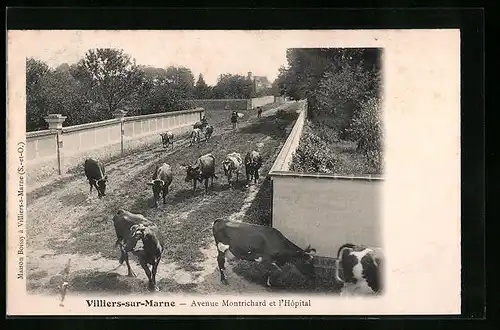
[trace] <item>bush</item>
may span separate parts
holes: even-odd
[[[290,171],[309,173],[323,173],[341,175],[356,175],[381,174],[381,166],[376,166],[376,164],[381,164],[381,153],[374,153],[372,152],[367,155],[360,152],[357,149],[356,143],[351,141],[343,141],[337,138],[336,132],[328,128],[317,123],[307,122],[305,127],[297,149],[293,156]]]
[[[337,163],[338,163],[334,153],[332,153],[328,144],[318,136],[306,125],[304,128],[303,134],[299,143],[299,146],[293,156],[291,169],[292,171],[320,173],[334,173]]]
[[[346,131],[351,139],[358,143],[358,151],[364,154],[366,157],[378,171],[382,171],[383,131],[382,124],[380,100],[376,97],[372,97],[361,104],[361,109],[354,116],[350,126]]]

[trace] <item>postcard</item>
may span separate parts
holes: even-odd
[[[460,193],[460,33],[458,29],[418,30],[30,30],[8,31],[7,180],[7,315],[336,315],[459,314],[461,306]]]

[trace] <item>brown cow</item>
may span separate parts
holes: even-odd
[[[281,267],[288,263],[294,264],[297,269],[308,278],[315,282],[314,256],[317,251],[309,246],[303,250],[286,238],[281,232],[274,228],[236,221],[232,221],[224,219],[217,219],[213,224],[212,228],[214,237],[218,252],[217,260],[222,283],[227,284],[226,276],[224,272],[227,253],[229,251],[235,257],[242,260],[259,262],[269,267],[272,266],[281,271]],[[267,278],[267,286],[271,286],[269,270]]]
[[[173,178],[172,167],[164,162],[161,166],[157,166],[154,172],[152,177],[152,181],[147,183],[147,185],[152,186],[154,202],[156,207],[158,206],[158,202],[161,193],[163,200],[163,204],[166,204],[166,198],[170,184],[172,183]]]

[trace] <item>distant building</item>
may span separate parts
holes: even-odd
[[[257,93],[264,89],[273,87],[272,86],[272,82],[271,84],[266,76],[253,76],[252,72],[248,72],[247,78],[253,82],[253,88],[256,93]]]

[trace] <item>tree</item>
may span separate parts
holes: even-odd
[[[182,67],[176,67],[172,66],[166,69],[142,66],[138,68],[143,74],[142,84],[137,91],[136,96],[130,106],[132,114],[144,114],[184,110],[190,108],[191,104],[188,100],[192,98],[194,91],[194,77],[190,69]]]
[[[314,97],[317,115],[332,117],[332,126],[342,133],[348,126],[354,113],[360,108],[362,103],[368,96],[372,95],[371,84],[374,77],[369,71],[364,70],[361,64],[345,62],[340,65],[333,64],[325,70],[323,77],[319,82],[315,90],[310,95]]]
[[[377,96],[371,96],[361,103],[360,110],[355,113],[351,122],[350,126],[347,130],[351,139],[358,143],[358,150],[363,152],[367,158],[378,171],[381,172],[382,162],[383,136],[381,101]]]
[[[218,79],[217,83],[213,89],[214,97],[222,99],[246,99],[251,98],[253,90],[253,84],[251,80],[244,76],[240,75],[235,75],[227,73],[228,74],[221,74]]]
[[[206,83],[204,79],[202,74],[200,73],[197,81],[195,85],[194,97],[197,99],[208,99],[210,96],[211,89],[210,88]]]
[[[302,48],[287,50],[287,54],[288,68],[280,68],[280,73],[278,76],[278,87],[289,97],[296,100],[307,98],[309,109],[308,114],[312,117],[319,115],[321,111],[316,97],[320,82],[324,77],[327,71],[336,70],[345,66],[353,67],[360,66],[363,71],[380,71],[380,50],[376,49],[340,48],[336,49],[326,48],[315,48],[313,49]],[[378,88],[374,80],[370,88],[374,90]]]
[[[26,61],[26,130],[28,131],[47,128],[43,117],[48,114],[48,103],[43,92],[43,83],[46,78],[46,76],[50,71],[48,65],[42,61],[36,60],[32,58],[27,58]]]
[[[93,50],[89,50],[85,55],[84,59],[79,61],[74,71],[74,75],[78,80],[83,82],[91,93],[89,94],[99,106],[102,106],[105,111],[104,118],[111,118],[113,112],[116,110],[124,103],[131,100],[142,83],[142,73],[135,64],[135,60],[121,50],[106,48],[100,48]]]

